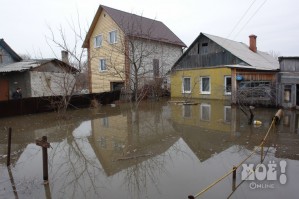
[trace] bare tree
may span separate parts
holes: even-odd
[[[81,26],[78,13],[77,17],[77,21],[71,20],[68,24],[67,30],[61,26],[56,30],[54,31],[52,27],[48,26],[50,35],[46,36],[47,45],[48,44],[56,58],[59,57],[55,54],[54,47],[58,48],[65,54],[66,60],[61,60],[72,67],[68,68],[64,67],[63,72],[56,75],[56,86],[60,88],[63,92],[58,94],[52,88],[50,91],[52,96],[61,96],[60,100],[53,102],[53,104],[60,112],[64,113],[70,104],[71,97],[77,92],[76,87],[82,88],[82,84],[84,85],[88,85],[87,81],[88,77],[87,75],[81,75],[87,72],[87,54],[86,49],[82,48],[81,47],[85,37],[86,33]],[[74,73],[74,67],[77,70]],[[44,85],[49,88],[49,85]],[[84,80],[81,78],[86,78]]]
[[[138,103],[147,96],[157,97],[161,92],[162,88],[167,89],[163,85],[166,75],[175,60],[181,55],[182,51],[173,45],[167,44],[165,42],[157,40],[152,40],[155,21],[153,20],[146,29],[142,24],[144,19],[141,15],[136,21],[136,17],[131,23],[122,22],[121,26],[122,30],[117,31],[121,33],[124,29],[125,34],[119,34],[120,45],[112,45],[108,51],[110,54],[110,59],[108,60],[107,67],[111,74],[122,79],[125,83],[126,92],[132,95],[131,101]],[[126,64],[125,64],[124,68],[120,68],[117,59],[112,55],[118,54],[124,56]]]

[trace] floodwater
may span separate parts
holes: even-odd
[[[133,108],[128,104],[119,104],[115,106],[103,106],[97,109],[69,110],[70,119],[58,119],[56,112],[0,119],[0,198],[57,198],[150,199],[163,199],[186,198],[190,195],[195,195],[228,172],[251,154],[253,154],[243,163],[255,167],[261,160],[261,150],[256,150],[268,130],[277,109],[254,108],[255,119],[262,122],[260,126],[248,125],[248,118],[238,107],[230,106],[226,101],[200,101],[195,105],[185,105],[170,103],[166,101],[152,102],[142,102],[137,110]],[[257,169],[254,180],[242,181],[243,164],[237,169],[236,182],[234,187],[231,174],[197,198],[222,198],[298,198],[299,166],[299,113],[295,111],[284,111],[284,116],[279,124],[271,131],[263,149],[263,169]],[[51,146],[48,150],[48,165],[49,183],[43,183],[42,148],[34,143],[43,136],[47,136]],[[12,146],[11,167],[6,167],[7,141],[8,127],[12,127]]]

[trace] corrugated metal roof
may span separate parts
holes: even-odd
[[[39,63],[36,61],[31,60],[27,60],[25,61],[17,62],[3,66],[4,67],[0,67],[0,72],[20,72],[25,71],[30,69],[35,68],[41,65],[41,63]]]
[[[179,39],[165,24],[159,21],[147,18],[112,8],[105,6],[101,5],[98,10],[95,16],[91,26],[88,32],[84,42],[83,47],[88,47],[88,41],[103,9],[115,22],[124,32],[128,36],[133,36],[141,38],[149,39],[153,40],[172,44],[177,45],[182,47],[186,47],[186,44]]]
[[[20,72],[36,68],[40,66],[49,62],[55,62],[61,65],[68,67],[74,72],[78,72],[79,71],[75,68],[57,59],[53,58],[54,59],[44,59],[30,60],[26,60],[19,62],[17,62],[0,67],[0,73],[13,72]]]
[[[279,68],[279,64],[278,60],[277,60],[270,55],[264,52],[260,51],[255,52],[251,51],[247,45],[241,42],[237,42],[232,40],[227,39],[216,36],[210,35],[205,33],[201,33],[233,54],[234,55],[242,60],[254,68],[260,70],[278,70]],[[246,68],[251,68],[251,67],[240,65],[234,65],[236,66]],[[230,67],[235,66],[233,65],[229,65]]]

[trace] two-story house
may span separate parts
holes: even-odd
[[[243,43],[234,41],[205,33],[200,34],[174,65],[172,69],[171,80],[171,97],[190,97],[200,99],[223,99],[232,100],[233,104],[237,102],[238,89],[245,87],[247,91],[253,87],[257,88],[259,86],[263,89],[265,84],[270,87],[271,84],[275,86],[276,80],[276,75],[279,69],[279,61],[267,53],[257,50],[256,41],[256,35],[249,35],[249,46]],[[257,94],[258,99],[269,100],[269,96],[264,96]],[[267,91],[263,91],[266,95]]]
[[[88,49],[90,93],[96,93],[115,90],[122,88],[134,90],[139,89],[143,86],[157,81],[164,77],[178,58],[182,55],[183,49],[186,45],[165,25],[161,22],[156,20],[147,18],[115,9],[106,6],[100,5],[90,27],[83,44],[83,47]]]

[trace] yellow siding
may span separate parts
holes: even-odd
[[[232,122],[236,121],[231,120],[232,114],[233,109],[231,109],[229,101],[223,100],[201,100],[198,105],[185,105],[171,104],[171,120],[178,124],[183,125],[198,127],[209,130],[230,133],[232,130]],[[189,109],[187,114],[186,110],[183,109]],[[226,111],[226,109],[230,109],[230,111]],[[203,110],[205,106],[207,109]]]
[[[103,11],[100,16],[96,25],[90,38],[90,58],[91,80],[92,92],[95,93],[107,91],[110,91],[110,82],[123,81],[124,77],[125,58],[124,53],[119,52],[124,48],[123,42],[124,34],[117,25],[107,13]],[[117,44],[110,44],[108,40],[109,38],[109,32],[117,30]],[[98,35],[102,35],[103,38],[102,47],[98,48],[95,48],[94,39]],[[101,72],[99,71],[100,59],[106,59],[107,71]],[[121,73],[121,75],[116,73],[116,71]]]
[[[171,75],[171,97],[179,97],[179,98],[183,97],[186,99],[192,98],[205,99],[230,99],[230,95],[225,95],[225,76],[231,76],[231,69],[224,67],[220,68],[199,68],[187,70],[178,71],[174,71]],[[210,94],[206,94],[200,93],[200,81],[201,77],[210,77]],[[189,94],[183,93],[182,83],[183,81],[183,77],[191,77],[191,93]]]

